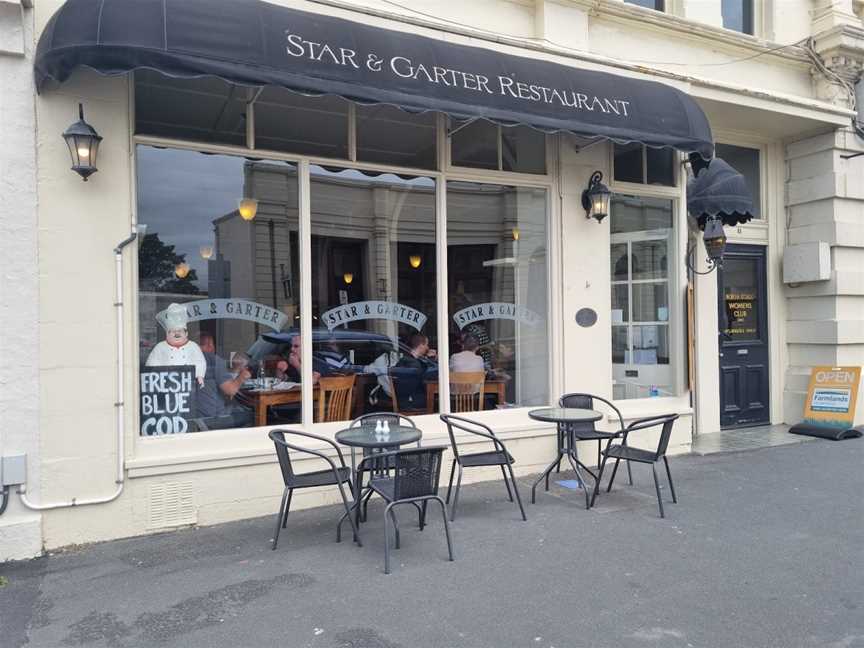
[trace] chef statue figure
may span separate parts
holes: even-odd
[[[157,344],[150,353],[146,362],[146,366],[163,366],[194,365],[197,381],[199,386],[203,385],[207,366],[206,359],[198,344],[193,341],[189,340],[187,328],[188,318],[185,306],[172,302],[165,312],[164,322],[160,322],[166,330],[165,340]]]

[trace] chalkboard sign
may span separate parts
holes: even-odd
[[[195,415],[195,397],[198,385],[195,376],[195,367],[191,365],[179,365],[177,366],[154,366],[142,368],[140,375],[140,404],[141,436],[156,436],[178,434],[195,431],[194,424],[190,422]]]

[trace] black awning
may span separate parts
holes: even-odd
[[[440,111],[462,119],[481,118],[507,125],[524,124],[549,132],[566,131],[588,137],[601,137],[623,142],[637,141],[653,147],[668,146],[710,158],[714,149],[709,123],[700,107],[687,95],[667,85],[451,43],[442,40],[379,28],[335,17],[294,10],[259,0],[68,0],[49,21],[39,41],[35,62],[36,85],[40,92],[48,80],[65,81],[76,67],[88,67],[112,76],[145,67],[179,79],[212,75],[233,83],[255,86],[274,85],[309,94],[334,94],[357,102],[391,104],[413,112]]]
[[[720,215],[724,224],[732,226],[747,222],[753,218],[752,209],[752,197],[744,177],[722,159],[714,158],[707,167],[694,164],[694,169],[698,168],[697,175],[688,181],[687,190],[687,202],[688,212],[698,220],[700,228],[704,228],[706,219],[710,216]]]

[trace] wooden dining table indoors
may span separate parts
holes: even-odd
[[[298,384],[290,389],[246,389],[242,390],[242,394],[250,403],[254,409],[255,425],[259,427],[267,426],[267,418],[268,408],[272,406],[300,403],[302,398],[300,385]],[[316,384],[313,393],[313,399],[317,397],[318,387]]]

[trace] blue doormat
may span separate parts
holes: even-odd
[[[565,488],[573,490],[581,489],[583,484],[578,480],[562,480],[554,482]]]

